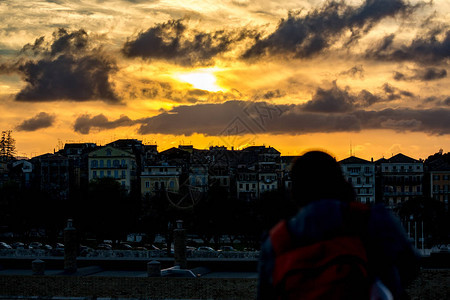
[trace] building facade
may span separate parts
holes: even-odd
[[[414,197],[423,196],[423,189],[424,167],[422,162],[409,157],[400,153],[388,159],[382,158],[376,162],[377,192],[377,199],[382,202],[393,208],[405,201],[407,201]]]
[[[351,156],[339,162],[341,165],[344,177],[346,178],[349,183],[351,183],[355,191],[358,202],[365,203],[375,203],[375,165],[373,162],[369,161],[353,156]]]
[[[98,178],[108,177],[113,178],[118,182],[129,192],[131,191],[132,185],[136,180],[136,169],[137,169],[135,157],[133,153],[115,148],[111,146],[104,146],[97,150],[90,152],[88,156],[89,174],[89,181]]]

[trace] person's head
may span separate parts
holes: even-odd
[[[322,199],[337,199],[343,201],[350,201],[354,200],[354,192],[352,187],[345,179],[342,173],[341,167],[335,159],[327,153],[320,151],[310,151],[301,156],[296,159],[291,168],[292,190],[293,201],[300,207],[304,206],[310,202]]]

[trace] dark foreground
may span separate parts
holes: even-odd
[[[228,272],[212,273],[207,276],[196,278],[148,278],[144,272],[120,272],[110,273],[94,272],[89,275],[82,276],[13,274],[0,274],[0,299],[78,299],[186,299],[255,299],[257,282],[256,273],[234,273]],[[408,289],[412,299],[450,299],[450,269],[423,269],[420,275]]]

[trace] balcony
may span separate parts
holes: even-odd
[[[128,165],[126,164],[122,165],[104,166],[91,166],[90,169],[127,169],[128,167]]]

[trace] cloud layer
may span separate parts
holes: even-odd
[[[102,50],[95,48],[87,33],[82,29],[71,32],[61,28],[53,33],[51,41],[46,42],[45,37],[40,37],[32,44],[25,45],[21,51],[21,59],[13,63],[0,65],[0,73],[15,72],[21,75],[27,84],[15,97],[17,101],[62,101],[66,100],[77,101],[102,100],[111,103],[121,102],[114,91],[114,87],[110,81],[110,75],[115,73],[118,69],[115,61]]]
[[[56,117],[45,112],[40,112],[40,113],[33,117],[29,119],[25,120],[16,127],[17,130],[22,131],[34,131],[50,127],[54,124],[55,118]]]

